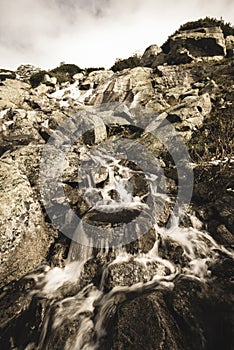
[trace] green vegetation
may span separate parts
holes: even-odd
[[[121,71],[128,68],[134,68],[138,66],[140,66],[140,61],[141,57],[137,54],[133,54],[135,55],[128,57],[130,58],[124,59],[116,59],[116,61],[115,63],[110,69],[114,71],[114,72]]]

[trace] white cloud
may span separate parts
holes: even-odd
[[[75,63],[81,67],[96,66],[103,66],[110,67],[117,57],[127,57],[139,49],[142,53],[146,47],[154,43],[161,45],[180,25],[190,20],[194,20],[207,15],[219,18],[223,16],[224,20],[234,23],[234,2],[230,0],[195,0],[191,1],[181,0],[128,0],[121,1],[117,0],[21,0],[1,0],[0,5],[0,66],[14,69],[22,63],[31,63],[45,68],[54,67],[61,61]]]

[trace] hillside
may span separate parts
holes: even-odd
[[[131,349],[216,350],[233,348],[233,297],[232,293],[233,263],[233,160],[234,68],[234,28],[229,24],[208,18],[185,24],[160,47],[155,44],[147,48],[141,58],[116,62],[112,69],[83,69],[75,64],[64,64],[48,72],[29,65],[22,65],[15,72],[0,68],[0,212],[1,242],[0,349],[102,349],[123,350]]]

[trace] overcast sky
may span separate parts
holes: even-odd
[[[116,58],[125,58],[137,51],[142,54],[145,48],[152,44],[160,45],[183,23],[203,17],[207,15],[218,18],[222,16],[224,20],[234,24],[234,0],[93,0],[0,0],[0,68],[16,69],[19,65],[29,63],[44,68],[54,68],[62,61],[76,64],[83,68],[92,66],[97,67],[102,66],[109,68],[114,62]]]

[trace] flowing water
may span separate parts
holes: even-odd
[[[109,325],[113,319],[119,305],[128,299],[152,290],[172,290],[176,281],[180,278],[189,278],[205,283],[210,274],[210,268],[219,258],[220,254],[232,255],[227,249],[218,245],[207,232],[201,229],[200,223],[193,215],[189,216],[190,225],[181,228],[178,217],[172,217],[169,225],[158,224],[158,198],[169,204],[172,199],[159,189],[158,182],[160,174],[144,173],[125,162],[110,155],[103,156],[99,151],[88,156],[85,161],[89,162],[89,172],[86,166],[80,174],[81,179],[86,174],[87,183],[83,189],[82,196],[91,203],[92,207],[88,212],[97,211],[106,215],[115,213],[116,217],[134,209],[147,212],[155,235],[155,242],[149,251],[144,253],[139,247],[134,252],[129,252],[125,245],[112,245],[113,234],[105,238],[105,231],[112,230],[117,226],[124,231],[128,223],[118,225],[100,226],[103,233],[102,237],[89,235],[82,221],[74,234],[74,240],[71,244],[65,268],[53,268],[47,267],[42,273],[33,275],[38,285],[32,293],[47,301],[38,350],[56,349],[75,350],[89,350],[100,349],[100,343],[107,334]],[[88,281],[88,283],[82,283],[88,263],[96,264],[94,258],[98,255],[104,262],[101,267],[99,282]],[[135,188],[131,180],[134,176],[143,176],[148,184],[143,191]],[[165,248],[168,244],[179,253],[179,257],[172,254],[164,254]],[[138,238],[141,233],[141,228],[136,221],[135,226]],[[29,344],[26,350],[35,349],[35,345]],[[82,235],[82,244],[77,242],[78,235]],[[108,277],[112,273],[112,284],[108,282]],[[145,200],[149,193],[151,197],[150,201]],[[58,345],[57,341],[63,341],[64,345]],[[91,169],[95,169],[94,174],[90,173]],[[127,270],[131,268],[130,277]],[[125,268],[118,270],[121,266]]]

